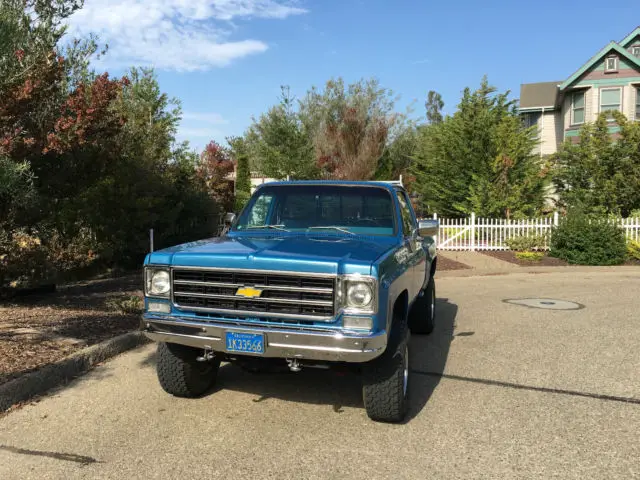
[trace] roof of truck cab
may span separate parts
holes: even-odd
[[[278,181],[265,183],[258,186],[258,189],[263,187],[272,186],[316,185],[339,186],[349,186],[360,187],[364,186],[369,187],[377,187],[384,188],[390,191],[394,191],[398,189],[404,190],[403,186],[398,184],[380,181],[349,181],[327,180],[297,180],[293,181]]]

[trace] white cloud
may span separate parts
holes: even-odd
[[[222,115],[218,113],[211,113],[189,112],[183,112],[182,115],[182,119],[188,121],[205,123],[218,125],[227,124],[229,123],[228,120],[224,119]]]
[[[295,2],[284,0],[86,0],[84,7],[70,18],[70,35],[98,34],[101,41],[109,44],[109,51],[102,61],[109,66],[125,67],[133,65],[144,65],[162,69],[184,71],[206,70],[227,65],[234,60],[249,55],[264,52],[268,47],[264,42],[254,39],[229,40],[230,32],[233,27],[232,20],[255,18],[282,19],[292,15],[304,14],[306,10],[297,6]]]
[[[224,136],[223,132],[217,129],[208,128],[204,127],[183,127],[179,127],[177,136],[178,138],[188,140],[192,138],[203,139],[203,138],[210,139],[218,138]]]

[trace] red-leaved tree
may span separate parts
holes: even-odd
[[[234,170],[234,165],[227,150],[214,141],[211,141],[202,152],[197,170],[198,174],[205,182],[210,195],[219,207],[224,211],[230,211],[233,207],[234,200],[233,191],[233,180],[229,178]]]

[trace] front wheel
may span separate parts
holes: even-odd
[[[405,320],[401,319],[399,323],[395,325],[396,329],[385,352],[378,358],[370,362],[364,369],[363,382],[363,396],[364,404],[367,414],[372,420],[384,422],[400,422],[405,418],[408,408],[409,366],[409,331]]]
[[[179,397],[196,397],[201,395],[211,388],[215,382],[221,361],[215,359],[202,362],[197,361],[197,358],[203,351],[191,347],[169,343],[159,343],[157,351],[157,373],[160,384],[166,392]]]
[[[428,335],[434,330],[435,324],[435,314],[436,296],[435,279],[431,277],[427,286],[422,293],[415,301],[409,314],[409,326],[412,334],[423,334]]]

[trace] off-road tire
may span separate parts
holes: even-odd
[[[428,335],[432,333],[435,327],[435,308],[436,296],[435,279],[431,277],[421,296],[416,299],[409,314],[409,327],[412,334],[417,334]]]
[[[395,318],[394,323],[394,328],[386,350],[380,357],[366,364],[363,370],[363,396],[364,404],[367,414],[372,420],[391,423],[404,421],[408,408],[408,392],[409,380],[408,375],[409,367],[408,362],[410,333],[405,318]]]
[[[178,397],[198,397],[211,388],[215,382],[220,364],[218,359],[202,362],[197,362],[196,357],[202,354],[202,350],[186,346],[169,343],[159,343],[157,351],[157,374],[161,386],[166,392]]]

